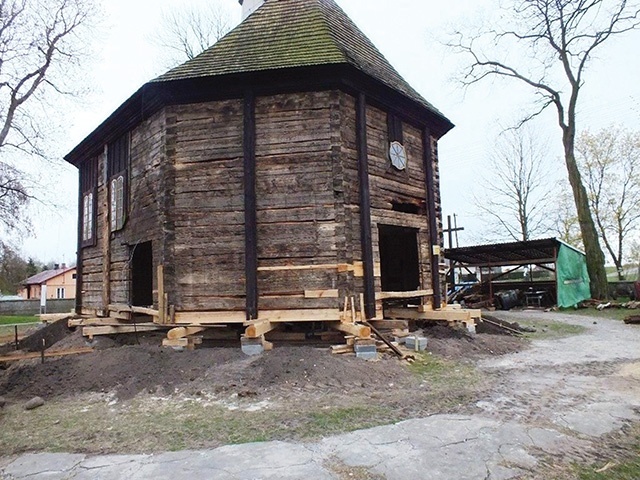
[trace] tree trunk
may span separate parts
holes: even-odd
[[[566,133],[563,137],[565,152],[565,160],[569,179],[573,192],[581,232],[586,255],[587,268],[590,279],[590,288],[592,297],[596,299],[606,299],[608,295],[608,288],[604,254],[600,246],[597,232],[589,206],[587,193],[582,181],[575,159],[573,139]]]

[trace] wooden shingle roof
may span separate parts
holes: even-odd
[[[373,44],[333,0],[267,0],[263,5],[217,43],[196,57],[158,77],[152,83],[273,70],[324,65],[348,64],[381,82],[439,115],[443,115],[407,83]]]

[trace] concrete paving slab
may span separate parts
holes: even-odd
[[[45,479],[60,479],[64,478],[66,472],[72,469],[79,464],[85,459],[85,455],[77,454],[41,453],[25,454],[15,460],[2,470],[2,474],[16,479],[20,479],[30,477],[35,477]]]

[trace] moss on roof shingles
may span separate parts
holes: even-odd
[[[435,112],[441,114],[403,79],[373,44],[358,28],[334,0],[266,0],[265,4],[214,45],[196,57],[158,77],[152,82],[161,82],[269,70],[333,64],[349,64]]]

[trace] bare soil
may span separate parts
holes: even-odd
[[[113,393],[120,400],[132,399],[139,394],[170,395],[180,393],[191,395],[203,392],[215,394],[233,393],[246,397],[258,397],[292,389],[321,390],[325,393],[349,395],[351,390],[388,391],[391,384],[396,389],[408,388],[416,382],[415,375],[401,362],[391,355],[383,355],[379,361],[368,362],[357,359],[351,355],[332,355],[328,347],[277,345],[272,351],[257,357],[249,357],[243,354],[238,346],[228,347],[201,348],[193,351],[176,351],[159,346],[162,337],[158,335],[123,335],[110,338],[101,338],[94,353],[48,360],[43,364],[36,360],[17,363],[0,372],[0,394],[16,402],[36,396],[51,399],[86,393]],[[429,351],[437,356],[452,360],[466,360],[518,351],[526,346],[526,340],[503,335],[480,334],[473,336],[442,326],[435,326],[425,332],[429,339]],[[84,346],[84,338],[76,331],[53,346],[52,350]]]

